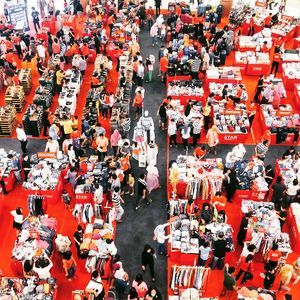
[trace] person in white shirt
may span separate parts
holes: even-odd
[[[185,123],[184,126],[181,131],[181,134],[183,142],[184,149],[187,149],[188,147],[188,140],[190,137],[190,135],[191,129],[188,123]]]
[[[38,55],[41,60],[43,65],[45,64],[46,58],[46,48],[41,44],[43,43],[39,43],[36,49],[37,49],[37,51]]]
[[[177,132],[177,126],[174,119],[171,119],[169,123],[168,127],[169,143],[171,148],[173,144],[173,142],[176,147],[177,147],[177,142],[176,138]]]
[[[295,201],[295,199],[298,192],[300,188],[299,184],[298,179],[295,178],[292,182],[293,183],[288,184],[286,194],[287,198],[286,199],[289,205],[290,204]]]
[[[94,299],[103,299],[105,294],[101,278],[98,273],[96,270],[92,272],[92,277],[87,286],[86,287],[85,292],[89,293],[94,295]]]
[[[27,153],[27,137],[23,128],[21,124],[19,124],[16,130],[17,137],[21,144],[22,153],[24,154]]]
[[[39,279],[46,280],[51,277],[50,271],[53,266],[53,264],[51,260],[47,257],[41,257],[36,260],[34,265],[33,267],[33,271],[38,274]]]
[[[157,242],[157,251],[159,255],[167,255],[165,243],[165,239],[166,240],[171,236],[165,234],[165,228],[171,224],[167,223],[164,223],[166,224],[161,224],[156,227],[154,231],[154,238]]]
[[[53,138],[49,137],[48,140],[48,141],[45,148],[45,152],[50,152],[57,153],[59,150],[59,145],[57,141],[51,139]]]
[[[14,217],[13,226],[17,231],[17,235],[18,235],[22,228],[22,225],[24,221],[23,210],[22,208],[18,207],[17,206],[16,210],[11,211],[10,214]]]
[[[200,246],[199,251],[198,266],[205,266],[207,260],[208,260],[210,252],[212,251],[211,247],[209,247],[209,243],[208,242],[204,242],[203,245]]]

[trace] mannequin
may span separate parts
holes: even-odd
[[[141,117],[139,121],[141,125],[144,129],[146,132],[146,138],[147,136],[146,142],[149,143],[154,140],[154,125],[153,118],[149,116],[149,113],[147,109],[144,113],[144,116]]]
[[[140,121],[138,122],[137,123],[137,124],[134,129],[133,140],[136,143],[141,142],[145,142],[146,140],[146,133],[144,127],[142,126]]]

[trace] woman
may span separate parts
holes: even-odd
[[[15,228],[17,232],[17,236],[22,229],[22,225],[25,220],[23,214],[23,209],[19,207],[17,207],[16,210],[14,210],[10,212],[11,214],[14,218],[13,224],[13,228]]]
[[[152,190],[157,189],[160,187],[159,180],[159,172],[153,161],[150,161],[150,164],[148,165],[146,170],[147,172],[146,180],[147,184],[148,193],[150,194]]]
[[[68,252],[64,253],[62,263],[63,261],[63,268],[65,272],[66,278],[68,278],[68,281],[72,281],[72,280],[74,277],[76,270],[77,263],[76,262],[72,255],[72,252],[70,251],[66,251]]]
[[[246,238],[246,235],[248,227],[248,223],[251,216],[249,213],[246,213],[244,217],[242,218],[238,234],[237,236],[238,244],[242,246],[245,238]]]
[[[26,259],[23,263],[23,276],[26,278],[30,278],[34,276],[33,268],[33,264],[32,260]]]
[[[254,256],[251,254],[250,253],[247,257],[243,257],[241,258],[240,269],[236,277],[236,280],[238,280],[244,272],[244,274],[241,283],[241,284],[245,284],[248,279],[250,279],[250,281],[253,277],[253,260]]]
[[[139,299],[138,296],[137,292],[135,288],[131,287],[129,292],[127,300],[137,300]]]
[[[60,10],[57,10],[55,14],[57,25],[57,29],[58,31],[62,29],[62,19],[60,14]]]
[[[201,220],[204,224],[208,224],[212,222],[213,216],[213,212],[211,208],[210,210],[210,205],[208,203],[204,203],[202,207],[202,209],[200,213],[200,216]]]
[[[107,153],[107,150],[109,143],[108,139],[103,135],[105,134],[100,134],[99,137],[98,136],[96,140],[98,155],[98,159],[99,161],[103,161]]]
[[[146,294],[148,289],[147,285],[143,280],[142,274],[138,273],[140,274],[137,274],[135,280],[133,280],[132,287],[135,288],[136,291],[138,296],[140,299],[144,299],[144,298]]]
[[[116,128],[111,136],[110,140],[111,144],[111,146],[113,149],[114,156],[116,157],[118,152],[118,146],[119,142],[121,139],[121,135],[117,129]]]
[[[208,130],[207,135],[207,143],[209,148],[207,152],[208,153],[213,152],[215,156],[216,154],[216,146],[217,146],[219,142],[218,133],[218,128],[214,125]]]
[[[59,139],[59,135],[60,131],[59,128],[55,122],[53,122],[51,126],[49,128],[49,137],[53,138],[51,139],[57,141]]]
[[[51,260],[47,257],[39,257],[35,262],[33,267],[33,271],[38,274],[39,279],[44,280],[46,280],[51,277],[50,271],[53,266],[53,264]]]
[[[155,286],[150,286],[145,297],[146,300],[162,300],[162,298],[161,294]]]
[[[181,130],[181,134],[183,142],[184,149],[188,149],[188,140],[190,137],[191,128],[190,127],[188,123],[186,122]]]
[[[49,15],[53,16],[52,15],[54,14],[55,8],[54,0],[49,0],[47,7]]]
[[[154,262],[155,252],[153,248],[150,245],[146,244],[142,253],[142,269],[144,273],[146,270],[147,265],[149,265],[151,276],[153,282],[155,281],[154,268]]]

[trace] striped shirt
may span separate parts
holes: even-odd
[[[201,60],[199,59],[194,59],[191,64],[191,72],[199,72],[200,67],[201,63]]]
[[[119,193],[113,192],[112,195],[112,199],[113,205],[116,209],[117,208],[121,207],[120,197]]]

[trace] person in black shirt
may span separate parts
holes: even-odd
[[[149,265],[152,281],[155,281],[154,268],[154,262],[155,252],[153,248],[150,245],[146,244],[142,253],[142,269],[144,273],[146,270],[147,265]]]
[[[31,14],[33,19],[33,23],[36,33],[37,33],[40,28],[40,23],[39,14],[38,10],[37,12],[33,6],[32,8],[32,12]]]
[[[271,188],[273,191],[271,202],[273,202],[275,206],[275,210],[278,211],[280,210],[281,203],[283,199],[285,191],[286,191],[286,185],[282,182],[283,180],[281,176],[278,176],[275,183],[271,186]]]
[[[82,244],[83,240],[83,228],[79,225],[78,224],[77,230],[73,235],[74,240],[77,251],[77,256],[79,260],[80,258],[80,245]]]
[[[150,300],[161,300],[163,299],[161,294],[158,289],[154,286],[151,285],[148,290],[146,295],[145,299]]]
[[[258,103],[259,103],[259,96],[263,89],[264,81],[264,76],[262,75],[260,75],[257,86],[256,92],[254,97],[254,101]]]
[[[224,237],[224,233],[223,232],[219,232],[218,237],[218,239],[213,243],[214,253],[213,259],[210,267],[211,267],[212,270],[216,268],[218,266],[219,269],[222,269],[223,267],[225,257],[227,250],[227,242]]]
[[[295,148],[292,146],[290,146],[288,150],[286,150],[282,156],[282,159],[286,159],[290,157],[290,158],[295,159],[296,153]]]
[[[96,33],[94,33],[93,36],[93,40],[95,45],[96,53],[96,54],[100,54],[100,41]]]
[[[226,99],[227,100],[228,89],[228,85],[224,85],[222,92],[222,99]]]
[[[22,163],[22,167],[24,171],[24,177],[25,175],[24,181],[26,182],[28,178],[28,175],[31,169],[31,166],[28,155],[24,154],[23,157]]]
[[[276,277],[274,268],[272,268],[268,263],[265,267],[265,273],[263,274],[264,278],[264,289],[270,290],[272,287]]]
[[[160,15],[160,12],[161,0],[155,0],[156,15],[156,16]]]
[[[167,111],[166,106],[167,108],[167,102],[166,104],[165,102],[161,104],[157,113],[157,116],[158,114],[160,118],[159,123],[159,127],[163,128],[161,129],[163,130],[167,129]]]
[[[242,219],[239,230],[237,237],[239,246],[240,245],[243,246],[243,243],[246,236],[248,223],[249,219],[251,216],[251,214],[247,213],[246,213],[244,217]]]
[[[192,100],[189,100],[186,106],[184,113],[186,117],[188,117],[190,113],[191,109],[193,105],[193,104]]]
[[[280,209],[279,213],[278,211],[277,214],[280,222],[281,228],[281,230],[286,220],[287,215],[287,211],[286,211],[288,207],[289,206],[285,203],[282,203]]]
[[[145,174],[141,174],[138,180],[138,192],[136,205],[135,209],[136,211],[140,208],[142,200],[146,200],[146,204],[149,205],[152,201],[152,200],[147,198],[147,187],[146,176]]]
[[[43,122],[43,126],[44,130],[43,131],[43,135],[45,136],[47,135],[47,131],[50,126],[49,115],[49,109],[45,109],[43,112],[42,120]]]

